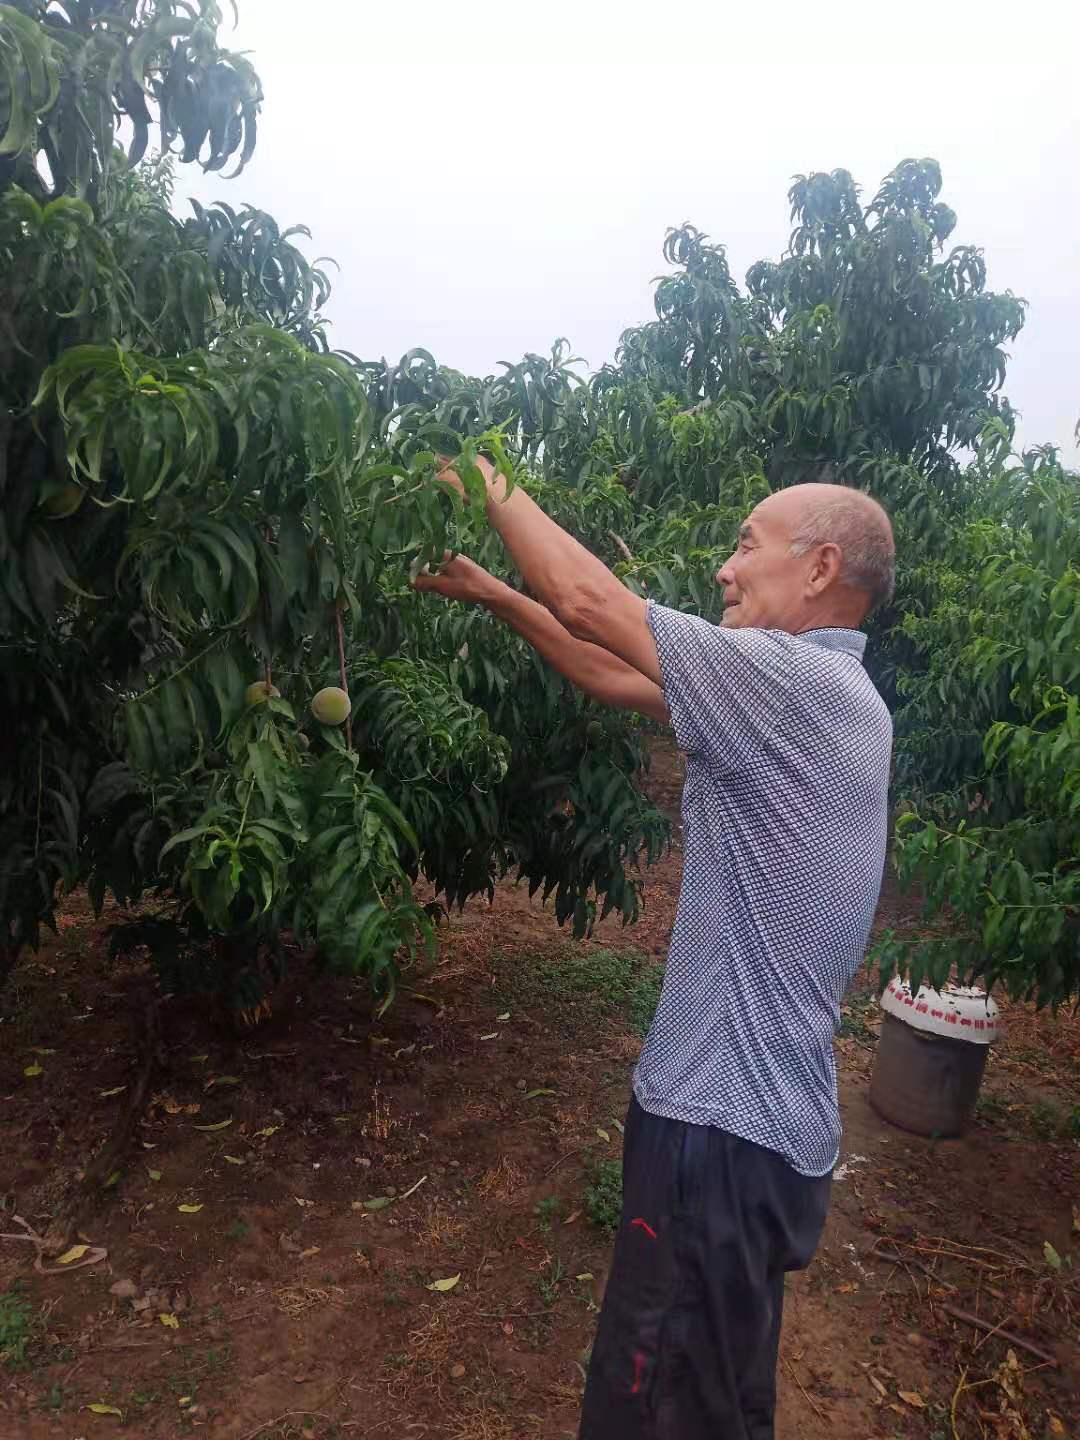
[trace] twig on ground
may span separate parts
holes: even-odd
[[[820,1419],[828,1423],[829,1417],[818,1405],[802,1383],[791,1364],[785,1356],[783,1360],[784,1365],[793,1380],[808,1403]]]
[[[871,1255],[890,1263],[898,1264],[906,1269],[908,1265],[913,1265],[924,1273],[935,1283],[947,1290],[955,1292],[957,1287],[940,1276],[930,1267],[920,1260],[909,1257],[904,1257],[895,1252],[879,1249],[874,1246],[871,1251]]]
[[[979,1330],[997,1334],[1000,1338],[1034,1355],[1046,1365],[1057,1368],[1060,1363],[1057,1358],[1051,1355],[1033,1342],[1004,1329],[949,1303],[943,1303],[941,1309],[954,1318]]]
[[[331,1417],[322,1412],[311,1410],[298,1409],[284,1412],[280,1415],[261,1424],[243,1436],[241,1440],[251,1440],[268,1428],[279,1423],[283,1420],[295,1416],[308,1416],[322,1419],[331,1424],[335,1423]]]
[[[961,1370],[960,1378],[952,1397],[950,1408],[950,1416],[953,1440],[960,1440],[957,1424],[957,1407],[960,1396],[965,1392],[987,1384],[994,1383],[994,1377],[988,1377],[974,1382],[966,1383],[966,1377],[968,1372],[966,1367]]]
[[[589,1145],[584,1145],[568,1152],[559,1157],[540,1178],[541,1180],[545,1179],[565,1160],[575,1155],[580,1154],[589,1148]]]

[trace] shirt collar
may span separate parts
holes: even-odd
[[[861,661],[864,655],[867,639],[863,632],[849,628],[839,627],[826,627],[801,632],[795,637],[830,650],[851,655]]]

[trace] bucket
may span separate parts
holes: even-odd
[[[883,1021],[868,1097],[875,1112],[894,1125],[916,1134],[946,1138],[962,1135],[971,1123],[983,1075],[989,1046],[999,1037],[999,1013],[996,1005],[982,990],[948,985],[941,992],[924,987],[914,997],[907,983],[893,979],[882,997]]]

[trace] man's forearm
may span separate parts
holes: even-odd
[[[602,703],[648,715],[664,723],[670,719],[661,689],[632,667],[599,646],[575,638],[547,608],[500,581],[483,600],[486,608],[516,631],[555,669],[578,688]]]
[[[504,479],[496,473],[489,485],[488,515],[530,590],[559,620],[569,617],[578,606],[583,595],[588,595],[594,604],[602,602],[603,594],[613,587],[622,588],[621,583],[603,563],[555,522],[518,486],[507,499]]]

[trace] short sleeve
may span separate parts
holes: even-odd
[[[748,763],[768,740],[777,738],[794,693],[796,662],[792,637],[785,632],[752,628],[726,629],[651,601],[647,602],[647,620],[657,645],[663,691],[680,748],[728,768]]]

